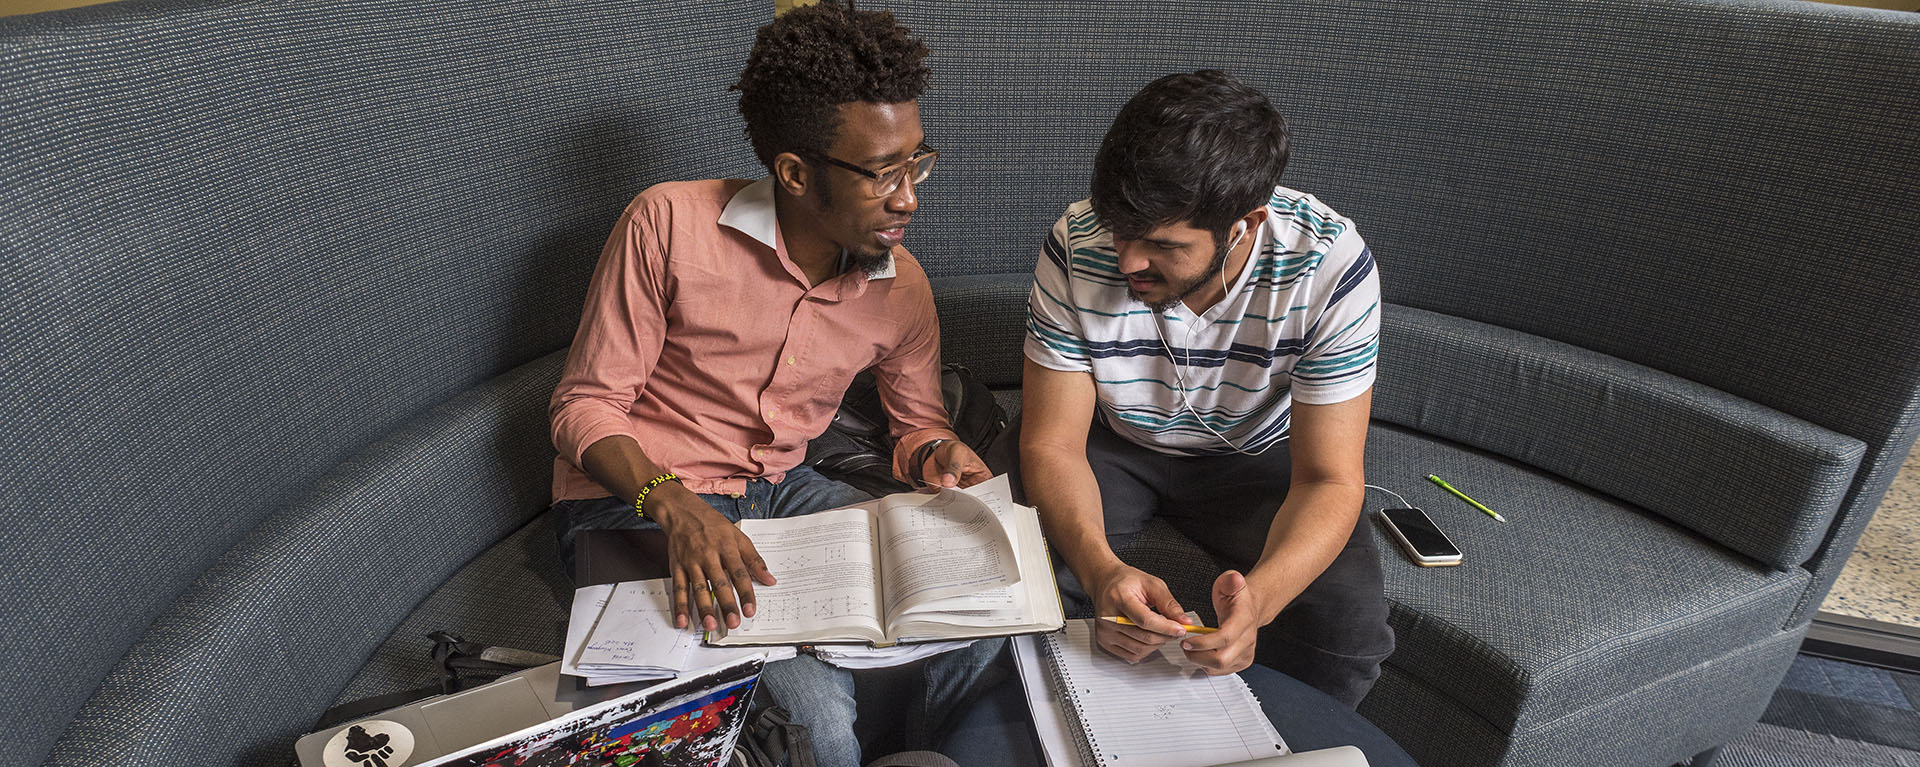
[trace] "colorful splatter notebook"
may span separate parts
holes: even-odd
[[[686,767],[724,765],[745,723],[749,701],[763,663],[757,658],[686,676],[568,714],[531,728],[424,763],[420,767],[551,767],[588,765]]]
[[[573,678],[560,675],[557,663],[523,671],[471,690],[431,698],[305,736],[295,744],[301,767],[520,767],[609,765],[613,767],[662,766],[688,767],[724,764],[744,726],[751,697],[763,664],[757,657],[683,674],[679,679],[643,686],[581,688]]]

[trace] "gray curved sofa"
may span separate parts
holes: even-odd
[[[1362,710],[1426,765],[1668,764],[1736,737],[1757,719],[1820,601],[1914,438],[1920,403],[1920,279],[1916,274],[1920,18],[1792,2],[1183,3],[1178,5],[948,1],[891,5],[935,47],[933,90],[922,103],[930,142],[944,151],[910,242],[939,289],[947,352],[1004,389],[1017,388],[1024,293],[1046,224],[1084,191],[1091,151],[1120,103],[1154,75],[1211,65],[1230,69],[1275,97],[1297,133],[1291,181],[1356,219],[1378,257],[1388,302],[1369,476],[1430,510],[1467,551],[1467,566],[1423,572],[1382,547],[1399,648]],[[424,633],[442,628],[493,644],[556,650],[567,596],[544,513],[551,456],[543,410],[605,231],[631,194],[661,179],[758,175],[726,91],[771,5],[767,2],[133,2],[0,20],[0,558],[7,562],[0,600],[0,764],[286,763],[293,741],[330,703],[431,682]],[[1192,545],[1165,533],[1128,555],[1172,577],[1198,606]],[[1442,474],[1512,518],[1495,526],[1424,484]]]

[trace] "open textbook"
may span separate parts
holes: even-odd
[[[1013,503],[1006,476],[1001,476],[971,488],[930,493],[901,493],[854,506],[785,519],[741,521],[740,525],[779,582],[775,586],[755,586],[756,615],[735,628],[708,633],[709,644],[734,645],[864,642],[876,645],[1008,635],[1056,630],[1063,625],[1062,609],[1035,509]]]

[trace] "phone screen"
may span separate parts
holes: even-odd
[[[1423,512],[1414,508],[1385,509],[1381,511],[1420,556],[1432,558],[1439,557],[1457,557],[1460,553]]]

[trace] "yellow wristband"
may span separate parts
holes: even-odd
[[[655,477],[639,490],[634,504],[637,516],[643,519],[646,518],[643,507],[645,499],[652,490],[669,481],[678,480],[677,474],[669,473]]]

